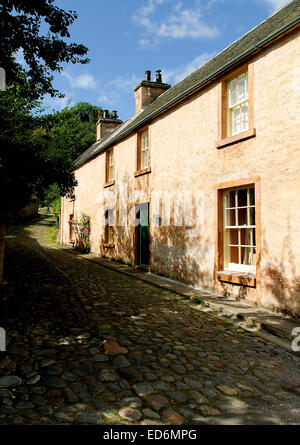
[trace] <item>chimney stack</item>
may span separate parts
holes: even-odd
[[[157,70],[156,73],[156,82],[161,83],[162,83],[162,79],[161,70]]]
[[[117,112],[116,110],[112,111],[112,117],[109,117],[109,111],[107,110],[103,110],[102,116],[103,117],[98,119],[98,121],[96,125],[96,141],[97,141],[101,140],[104,135],[107,135],[107,133],[112,133],[119,125],[123,123],[122,121],[118,119]]]
[[[140,112],[144,108],[151,103],[164,92],[172,86],[169,85],[162,82],[161,70],[156,70],[156,81],[151,81],[151,71],[147,70],[145,73],[145,80],[141,81],[135,89],[136,113]]]
[[[146,71],[145,72],[145,80],[150,82],[151,80],[151,72],[152,71],[148,70]]]

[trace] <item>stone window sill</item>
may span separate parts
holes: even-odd
[[[141,170],[139,170],[134,173],[135,178],[136,177],[151,173],[151,167]]]
[[[108,182],[104,184],[104,188],[107,188],[112,186],[115,185],[115,180]]]
[[[229,283],[242,285],[250,287],[256,287],[256,274],[238,272],[221,270],[217,272],[217,277],[219,281]]]
[[[108,243],[104,243],[103,247],[106,248],[115,248],[115,244],[114,243],[110,244]]]
[[[220,149],[227,146],[246,140],[256,136],[256,130],[257,129],[253,128],[252,129],[245,131],[233,136],[219,140],[216,145],[217,148]]]

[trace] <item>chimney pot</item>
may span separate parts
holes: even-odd
[[[115,110],[113,110],[112,113],[112,118],[114,119],[118,119],[117,111]]]
[[[109,111],[108,110],[104,110],[103,113],[103,118],[106,119],[107,119],[109,115]]]
[[[148,70],[146,71],[145,72],[145,80],[147,81],[151,81],[151,72],[152,71]]]
[[[161,70],[156,70],[156,82],[161,83],[162,83],[162,79]]]

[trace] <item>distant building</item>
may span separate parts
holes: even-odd
[[[127,264],[146,266],[152,272],[186,282],[198,287],[273,309],[279,309],[300,315],[300,19],[300,1],[294,0],[257,26],[182,81],[172,87],[163,82],[160,71],[156,72],[156,79],[151,80],[151,73],[147,70],[145,79],[135,88],[136,114],[124,123],[105,112],[97,124],[97,141],[76,160],[74,173],[78,182],[74,200],[62,199],[61,242],[65,245],[75,240],[74,226],[70,221],[79,221],[82,213],[90,216],[90,239],[92,252]]]

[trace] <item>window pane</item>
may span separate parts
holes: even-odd
[[[108,243],[111,244],[113,243],[113,227],[111,226],[109,226],[108,231]]]
[[[114,221],[113,220],[113,210],[109,210],[108,213],[108,224],[109,226],[113,226]]]
[[[240,114],[241,108],[242,107],[238,106],[237,107],[233,109],[233,133],[235,134],[240,132],[241,124],[241,118]]]
[[[237,102],[237,80],[235,79],[229,83],[229,105],[230,107],[234,106]]]
[[[230,229],[229,243],[232,245],[236,245],[237,247],[238,243],[238,229]]]
[[[254,208],[250,208],[249,211],[250,218],[249,225],[255,226],[255,208],[253,207]]]
[[[238,209],[238,225],[241,226],[247,225],[247,208],[242,208],[244,209]]]
[[[227,192],[225,196],[226,197],[225,202],[225,207],[228,208],[234,208],[235,206],[235,191],[229,191],[231,192]]]
[[[246,93],[246,75],[244,74],[238,78],[238,101],[240,102],[246,99],[247,98]]]
[[[229,252],[229,262],[232,263],[236,263],[240,262],[238,260],[238,247],[230,247]]]
[[[238,207],[248,206],[247,205],[247,189],[240,189],[242,190],[238,190]]]
[[[243,104],[241,108],[241,126],[242,130],[247,130],[248,128],[248,102],[247,102]]]
[[[144,151],[142,151],[142,159],[141,168],[144,169],[148,167],[148,150]]]
[[[241,229],[240,232],[240,239],[241,245],[251,245],[251,233],[252,229]]]
[[[141,144],[142,150],[148,149],[148,130],[147,130],[143,132],[141,136],[141,142],[142,142]]]
[[[252,248],[243,248],[242,246],[241,251],[241,256],[242,264],[247,265],[255,266],[255,256]]]
[[[232,210],[226,210],[226,226],[234,226],[236,225],[235,216],[235,211],[234,209]]]
[[[110,166],[109,169],[109,181],[112,181],[113,179],[113,166]]]

